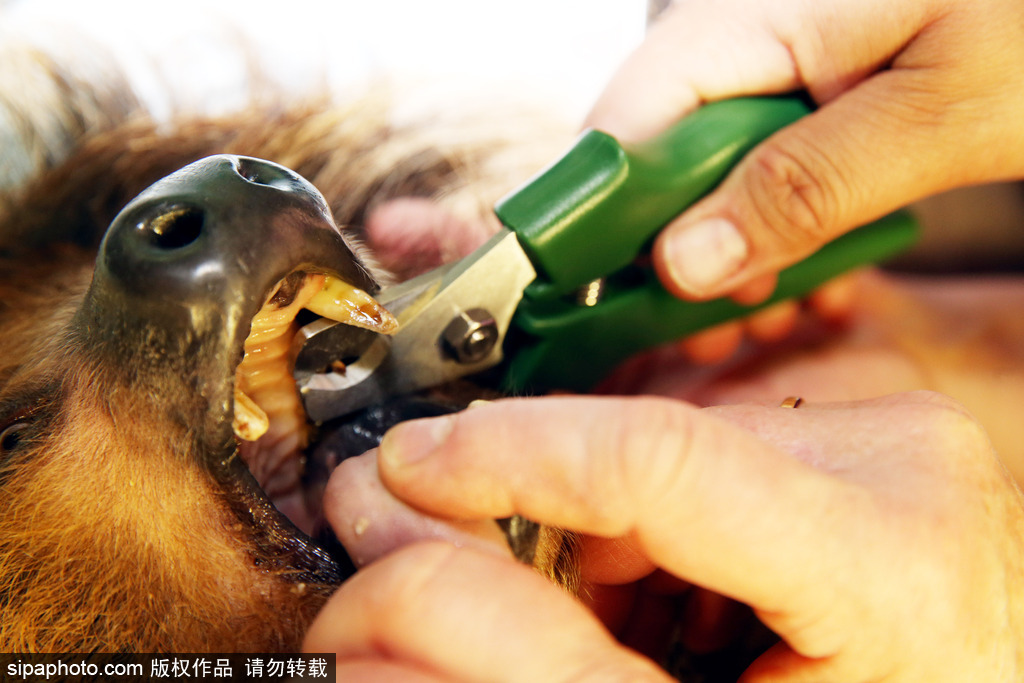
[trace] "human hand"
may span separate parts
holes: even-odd
[[[1024,5],[1014,0],[893,2],[853,0],[678,0],[652,29],[643,45],[627,60],[593,108],[587,123],[626,140],[650,137],[704,102],[731,97],[806,89],[821,108],[773,136],[750,153],[719,188],[672,223],[655,242],[653,261],[666,288],[683,297],[706,298],[745,291],[748,299],[771,289],[774,274],[844,232],[919,198],[955,186],[1019,177],[1024,173],[1024,45]]]
[[[841,325],[823,324],[806,315],[786,339],[769,346],[748,346],[728,364],[710,368],[695,368],[690,361],[667,347],[634,359],[616,371],[601,388],[607,393],[621,395],[642,394],[678,398],[701,406],[772,401],[780,395],[797,394],[814,403],[858,400],[923,388],[956,397],[983,426],[1004,464],[1011,470],[1019,484],[1024,485],[1024,441],[1021,437],[1020,405],[1024,404],[1024,319],[1017,313],[1024,309],[1024,277],[899,276],[869,270],[848,279],[850,305]]]
[[[377,260],[401,281],[467,255],[482,244],[497,228],[497,221],[474,220],[458,214],[434,201],[421,198],[400,198],[383,203],[368,215],[365,237]],[[783,301],[738,320],[728,322],[681,340],[679,348],[693,361],[707,364],[720,362],[733,355],[746,337],[762,344],[782,339],[793,330],[799,312],[804,308],[817,318],[828,321],[844,317],[849,309],[852,289],[849,278],[840,277],[828,283],[801,302],[793,300]],[[757,303],[771,291],[752,291],[746,302]]]
[[[494,519],[454,520],[422,514],[391,495],[380,483],[376,450],[344,461],[333,471],[324,498],[324,511],[330,525],[360,571],[339,589],[315,620],[304,641],[306,652],[337,652],[337,679],[362,681],[491,680],[500,673],[508,680],[536,681],[550,679],[576,680],[602,668],[640,680],[667,680],[650,662],[619,645],[586,608],[537,572],[514,559]]]
[[[387,434],[380,450],[381,478],[395,494],[426,512],[462,519],[483,519],[520,513],[548,524],[579,530],[597,539],[615,539],[616,555],[604,554],[601,540],[585,543],[581,565],[585,582],[624,586],[660,570],[748,604],[784,640],[747,670],[744,681],[911,681],[1016,680],[1024,669],[1024,542],[1024,503],[977,424],[957,405],[937,395],[916,393],[849,404],[809,405],[794,411],[746,405],[704,410],[663,399],[552,398],[502,401],[449,417],[402,424]],[[367,569],[362,579],[382,588],[364,596],[343,588],[311,632],[308,648],[340,647],[345,661],[419,665],[438,678],[474,679],[482,669],[451,669],[462,659],[508,664],[507,679],[549,662],[557,673],[584,656],[604,675],[634,664],[597,631],[579,624],[580,615],[522,575],[499,574],[502,589],[494,591],[495,579],[458,559],[470,551],[449,551],[417,571],[403,552]],[[480,650],[458,651],[443,636],[452,625],[428,594],[437,581],[451,581],[475,600],[457,607],[456,632]],[[529,632],[510,636],[511,646],[486,626],[497,621]],[[560,634],[564,619],[566,638],[537,638],[538,632]],[[443,596],[459,606],[457,591],[449,586]],[[512,601],[500,598],[507,586],[514,591]],[[495,639],[472,638],[480,628]]]
[[[620,680],[669,682],[668,677],[649,661],[619,644],[584,606],[524,564],[475,548],[466,548],[439,541],[425,541],[403,547],[363,569],[341,586],[316,618],[303,643],[304,652],[335,652],[338,681],[487,681]]]
[[[688,361],[700,365],[719,364],[735,356],[748,338],[761,348],[766,348],[774,343],[791,337],[803,324],[808,323],[830,327],[846,324],[854,310],[860,276],[864,269],[839,276],[824,284],[801,300],[792,299],[780,301],[750,314],[697,332],[678,341],[674,348],[675,352],[681,352]],[[749,291],[743,296],[751,296],[747,301],[739,295],[740,303],[757,303],[764,292],[752,295]]]

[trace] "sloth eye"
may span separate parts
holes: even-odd
[[[4,455],[13,451],[18,447],[22,440],[24,432],[29,425],[29,422],[15,422],[5,427],[0,434],[0,456]]]

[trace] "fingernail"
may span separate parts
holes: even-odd
[[[696,223],[676,228],[666,235],[666,252],[669,275],[676,284],[686,291],[699,295],[709,291],[739,270],[748,257],[748,244],[734,224],[726,219],[716,217],[702,220]]]
[[[378,457],[387,461],[390,466],[399,467],[415,464],[425,459],[447,440],[454,428],[454,416],[444,416],[435,418],[406,422],[395,426],[386,433],[380,444]]]

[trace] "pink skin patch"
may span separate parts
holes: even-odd
[[[464,220],[431,199],[410,197],[392,200],[380,205],[371,212],[366,221],[367,241],[381,265],[394,274],[397,280],[402,281],[469,254],[494,233],[496,226]]]

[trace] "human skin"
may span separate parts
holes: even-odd
[[[686,298],[707,298],[731,293],[753,299],[771,290],[774,274],[844,232],[915,200],[953,187],[1024,176],[1024,51],[1024,4],[1010,0],[980,3],[933,0],[894,3],[877,0],[683,0],[673,4],[607,86],[586,122],[624,139],[646,139],[707,101],[745,95],[807,90],[820,109],[769,138],[740,162],[720,187],[673,222],[654,243],[654,263],[666,288]]]
[[[501,401],[448,417],[402,424],[387,435],[379,450],[380,476],[392,492],[423,512],[464,520],[484,520],[516,513],[586,534],[581,563],[585,583],[609,588],[595,593],[607,601],[623,598],[638,582],[663,573],[747,604],[784,640],[749,668],[743,681],[1015,681],[1023,670],[1024,586],[1013,579],[1024,574],[1024,501],[980,426],[960,405],[935,393],[918,392],[850,403],[808,404],[794,410],[751,404],[700,410],[675,400],[560,397]],[[404,667],[439,680],[480,680],[486,666],[499,667],[506,680],[536,680],[538,665],[569,677],[658,679],[660,672],[609,637],[585,608],[499,554],[434,542],[412,544],[368,566],[333,598],[306,637],[306,649],[338,652],[340,667]],[[469,645],[457,648],[440,646],[457,638]],[[564,429],[568,418],[581,428]]]
[[[854,400],[924,388],[957,398],[987,431],[1001,459],[1024,486],[1024,446],[1020,437],[1019,405],[1024,404],[1024,320],[1017,312],[1024,310],[1024,278],[1013,275],[944,277],[908,276],[866,270],[847,280],[842,315],[824,323],[818,314],[803,313],[786,338],[770,346],[749,344],[727,363],[700,368],[670,347],[637,358],[623,367],[604,385],[605,392],[623,394],[651,394],[683,399],[703,406],[779,400],[786,395],[798,395],[811,402]]]
[[[728,371],[697,371],[679,355],[654,354],[656,372],[633,367],[620,390],[682,397],[703,403],[749,403],[711,411],[787,450],[792,457],[878,487],[870,504],[878,529],[864,529],[861,511],[830,506],[828,516],[805,510],[804,526],[844,519],[855,530],[818,529],[827,537],[888,539],[888,543],[853,544],[835,559],[849,571],[865,571],[863,582],[847,574],[843,587],[831,583],[844,574],[831,565],[803,581],[824,590],[846,591],[846,612],[873,619],[866,622],[832,615],[863,641],[841,655],[807,658],[814,650],[798,644],[755,665],[748,680],[908,680],[942,680],[940,668],[957,680],[1013,680],[1015,624],[1000,631],[999,614],[1020,611],[1020,587],[1006,581],[1007,594],[987,593],[966,598],[979,611],[950,618],[964,631],[921,633],[920,624],[940,625],[927,591],[945,596],[955,589],[919,581],[896,568],[922,561],[925,575],[938,566],[951,585],[1020,575],[1019,497],[977,421],[994,436],[1004,461],[1020,474],[1014,409],[1023,393],[1019,316],[1007,315],[1024,305],[1020,279],[967,280],[904,278],[871,273],[847,281],[840,328],[804,320],[798,334],[774,348],[756,350],[754,360]],[[509,680],[534,678],[538,673],[521,665],[525,658],[580,675],[658,677],[604,633],[576,623],[588,615],[545,608],[563,599],[504,562],[508,554],[488,545],[496,532],[487,513],[466,513],[458,508],[466,498],[494,498],[484,488],[437,488],[430,477],[391,478],[386,457],[381,465],[390,512],[367,529],[359,521],[367,511],[387,507],[367,500],[329,507],[328,516],[351,550],[359,551],[368,568],[320,618],[307,647],[322,648],[344,639],[341,672],[385,680],[397,671],[434,680],[474,680],[490,665],[508,666]],[[638,628],[656,601],[691,600],[684,632],[690,643],[711,648],[722,641],[734,600],[751,603],[750,598],[683,571],[666,571],[631,532],[618,536],[580,524],[587,535],[582,560],[590,608],[619,639],[645,651],[657,651],[659,634]],[[440,478],[490,465],[493,451],[511,443],[502,474],[490,473],[519,495],[514,508],[553,524],[572,525],[536,511],[538,473],[522,458],[553,437],[559,454],[578,452],[570,444],[582,433],[622,448],[621,460],[650,461],[630,442],[670,446],[677,439],[647,399],[617,400],[616,414],[634,416],[618,437],[607,436],[605,420],[589,403],[568,402],[551,412],[546,402],[534,419],[512,419],[500,412],[457,448],[462,454]],[[974,418],[946,399],[917,394],[892,398],[868,411],[859,404],[827,407],[836,422],[813,428],[772,407],[787,393],[810,399],[797,413],[827,410],[823,402],[872,396],[924,386],[964,398]],[[1004,554],[982,567],[934,559],[933,550],[907,540],[927,537],[940,546],[964,549],[960,534],[1005,544]],[[788,518],[768,506],[761,510],[730,510],[736,524],[776,517],[776,533],[763,533],[759,545],[790,555]],[[375,453],[342,466],[331,483],[347,490],[379,487]],[[1002,527],[975,528],[969,511],[993,496],[1014,511]],[[971,658],[970,653],[946,651],[948,642],[970,642],[972,632],[1007,650]],[[601,520],[619,514],[596,476],[582,475],[601,504]],[[726,566],[763,567],[763,558],[735,558],[716,546],[700,545]],[[578,503],[586,494],[560,484],[547,493],[554,508]],[[549,640],[536,623],[564,624],[579,640]],[[423,496],[460,518],[456,523],[423,516]],[[904,646],[895,634],[916,633],[939,654]],[[913,479],[921,483],[915,499],[884,498]],[[394,588],[439,567],[439,576],[426,576],[415,591],[396,593]],[[860,660],[891,664],[890,670],[864,672],[853,665]],[[365,650],[368,640],[390,653],[384,660]],[[690,447],[717,456],[723,448],[704,442]],[[776,487],[763,496],[785,504],[786,490]],[[473,644],[454,650],[441,644],[464,641],[468,630]],[[970,474],[974,467],[990,470],[988,483]],[[457,548],[416,542],[417,538],[441,539]],[[932,456],[945,465],[938,477],[930,474]],[[349,619],[364,631],[334,631]],[[770,625],[776,611],[753,605]],[[893,661],[871,650],[889,643]],[[494,619],[480,619],[476,611],[486,604]],[[896,539],[885,529],[890,523],[907,535]],[[729,536],[728,530],[708,528],[709,537]],[[931,508],[933,495],[944,501],[942,511]],[[694,519],[715,519],[713,511],[694,515]],[[844,606],[838,601],[818,596],[822,604]],[[504,625],[500,633],[485,628],[491,622]],[[674,540],[688,550],[699,542]],[[728,502],[749,497],[722,493]],[[541,475],[556,466],[540,463]],[[811,538],[808,548],[827,547]],[[892,453],[909,454],[894,463]],[[712,381],[694,381],[704,372]],[[971,548],[963,554],[983,558]]]
[[[962,406],[938,395],[915,393],[844,403],[809,402],[796,411],[746,404],[697,411],[692,405],[666,399],[549,399],[501,402],[451,418],[399,426],[385,441],[378,456],[381,479],[394,495],[421,510],[475,521],[515,513],[588,534],[582,557],[584,577],[599,600],[588,605],[620,634],[622,606],[641,583],[670,578],[749,605],[785,641],[752,666],[745,681],[1013,681],[1024,671],[1021,619],[1024,566],[1022,497],[981,425]],[[806,89],[821,107],[754,150],[719,188],[668,227],[655,243],[653,262],[667,288],[685,299],[729,295],[751,302],[768,295],[776,273],[839,234],[913,200],[951,187],[1022,176],[1023,113],[1024,7],[1008,0],[987,3],[771,2],[678,1],[610,85],[587,122],[625,139],[646,138],[706,101],[742,95]],[[658,675],[605,636],[586,628],[587,612],[566,607],[566,598],[495,554],[416,542],[372,564],[358,576],[361,599],[343,588],[310,631],[307,648],[338,648],[343,666],[399,668],[443,680],[474,680],[499,667],[510,680],[533,679],[537,662],[566,677],[657,679]],[[985,387],[999,385],[999,371],[971,374],[970,355],[946,356],[942,343],[919,345],[933,329],[927,316],[909,319],[910,338],[890,335],[875,347],[835,346],[848,393],[873,380],[855,372],[867,353],[880,383],[938,386],[966,397],[980,414],[1020,403],[986,400]],[[842,393],[828,365],[790,360],[751,371],[747,383],[700,387],[704,400],[739,400],[759,391]],[[566,638],[546,639],[536,624],[564,624]],[[394,600],[396,583],[412,575],[419,589]],[[465,650],[436,646],[469,633],[475,638]],[[1013,432],[992,431],[1002,444],[1013,442]],[[736,345],[704,338],[712,350]],[[414,463],[407,456],[425,450],[433,454]],[[494,575],[501,575],[502,592],[491,589]],[[495,619],[478,619],[481,603]]]

